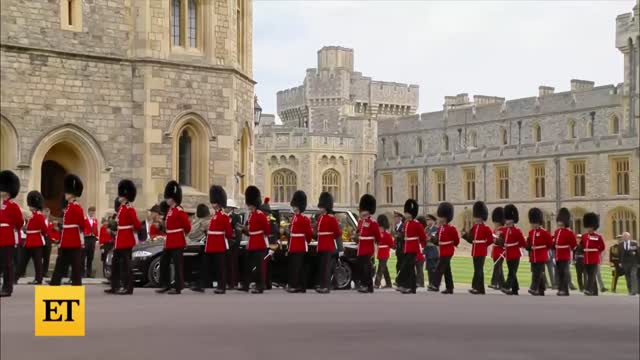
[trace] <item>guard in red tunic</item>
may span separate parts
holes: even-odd
[[[319,197],[318,203],[318,207],[320,215],[317,220],[317,233],[316,233],[319,269],[318,270],[319,278],[318,283],[320,287],[315,290],[319,293],[330,293],[330,287],[331,275],[335,266],[335,261],[336,251],[341,251],[341,240],[342,232],[336,218],[333,214],[333,205],[334,201],[332,195],[327,192],[322,192]]]
[[[469,232],[463,232],[462,237],[464,239],[472,245],[472,249],[471,254],[473,259],[474,273],[472,281],[472,288],[468,291],[472,294],[485,294],[484,277],[484,264],[488,251],[488,246],[493,245],[493,232],[489,226],[485,225],[485,222],[488,218],[488,209],[486,205],[483,201],[478,201],[473,204],[472,214],[475,223]]]
[[[583,216],[583,225],[587,231],[586,233],[582,234],[580,243],[584,251],[585,281],[585,287],[584,294],[588,296],[598,296],[598,287],[596,275],[598,266],[600,262],[600,255],[605,248],[605,244],[601,235],[595,232],[599,227],[599,216],[591,211]]]
[[[288,244],[289,272],[287,293],[302,293],[306,292],[306,276],[304,260],[308,250],[308,243],[313,239],[313,233],[309,218],[302,214],[306,210],[307,204],[307,195],[302,191],[296,191],[293,195],[290,203],[294,214],[290,226],[290,232]]]
[[[377,289],[381,287],[381,280],[383,276],[385,280],[385,288],[392,288],[392,283],[387,264],[390,256],[390,249],[394,247],[395,245],[393,236],[389,233],[390,227],[388,216],[382,214],[377,217],[377,221],[381,230],[381,240],[379,244],[377,253],[378,265],[375,278],[374,285]]]
[[[137,216],[135,208],[131,204],[136,199],[137,190],[134,183],[130,180],[120,180],[118,187],[118,197],[121,205],[118,210],[116,219],[117,223],[117,230],[114,243],[114,248],[112,264],[111,288],[104,291],[107,293],[116,293],[120,295],[129,295],[133,293],[134,283],[132,273],[132,249],[138,241],[137,234],[141,227],[141,224]]]
[[[549,250],[553,245],[553,241],[551,235],[546,229],[542,228],[544,221],[544,215],[540,209],[534,207],[529,210],[528,217],[532,228],[529,232],[527,240],[527,248],[529,252],[529,259],[531,264],[532,278],[531,286],[528,291],[532,296],[544,296],[545,286],[545,266],[548,259]]]
[[[376,198],[369,194],[365,194],[360,198],[359,207],[360,218],[358,222],[357,251],[357,261],[359,272],[361,285],[358,291],[362,293],[373,293],[374,289],[373,284],[373,255],[375,251],[375,243],[379,243],[381,238],[380,230],[377,222],[372,217],[376,210]]]
[[[82,195],[83,189],[83,184],[80,178],[75,175],[69,174],[64,179],[64,191],[65,195],[64,200],[68,203],[63,218],[63,225],[59,249],[53,274],[51,278],[51,285],[56,286],[60,285],[62,277],[67,273],[69,265],[71,267],[71,279],[72,285],[78,286],[82,285],[81,279],[82,269],[82,248],[84,244],[84,228],[86,223],[83,209],[77,200]]]
[[[248,292],[252,274],[255,269],[257,275],[256,280],[256,286],[251,292],[257,294],[263,293],[265,285],[265,279],[264,262],[268,252],[269,242],[268,237],[271,232],[271,226],[264,212],[259,209],[262,204],[260,190],[254,186],[249,186],[245,191],[245,203],[248,208],[248,218],[244,233],[249,236],[247,248],[247,258],[245,270],[243,276],[243,285],[239,290]]]
[[[518,295],[519,285],[517,277],[517,273],[521,256],[521,248],[526,247],[526,241],[522,232],[516,225],[519,220],[519,214],[517,209],[512,203],[505,206],[504,210],[506,226],[502,228],[502,232],[501,236],[504,240],[505,254],[508,270],[508,274],[505,286],[505,288],[502,288],[502,292],[508,295]]]
[[[227,195],[225,191],[221,186],[215,185],[210,186],[209,197],[213,210],[213,214],[210,220],[208,228],[205,246],[205,252],[203,255],[201,270],[200,286],[192,288],[193,291],[200,292],[204,292],[206,288],[211,287],[211,269],[216,268],[216,278],[217,284],[214,293],[219,294],[224,294],[226,290],[227,274],[227,258],[231,240],[233,236],[233,231],[230,218],[223,210],[227,205]]]
[[[18,194],[20,189],[20,182],[18,177],[12,172],[8,170],[0,171],[0,271],[3,275],[3,285],[0,293],[0,297],[7,297],[12,295],[14,280],[13,257],[14,250],[19,241],[20,232],[24,222],[21,209],[13,200]]]
[[[400,269],[400,275],[396,279],[398,286],[397,290],[404,294],[415,294],[417,286],[416,275],[416,259],[422,252],[422,243],[426,243],[426,234],[423,226],[416,218],[419,211],[419,205],[414,199],[408,199],[404,205],[404,214],[405,218],[404,229],[404,248],[403,246],[404,259]]]
[[[94,206],[90,206],[87,210],[87,215],[85,220],[83,252],[82,258],[83,272],[83,276],[88,278],[92,277],[93,267],[92,267],[94,256],[96,243],[98,235],[98,221],[96,217],[96,209]]]
[[[558,296],[569,296],[570,277],[569,268],[572,257],[572,250],[576,248],[577,244],[575,233],[570,229],[571,219],[571,215],[568,209],[561,207],[556,218],[558,228],[555,230],[553,238],[553,244],[555,248],[556,271],[558,278]]]
[[[36,191],[31,191],[27,196],[27,204],[32,214],[31,218],[27,221],[26,230],[26,240],[24,244],[23,256],[20,263],[22,268],[20,273],[25,274],[29,260],[33,260],[35,273],[35,279],[28,284],[42,284],[43,275],[42,260],[43,249],[46,243],[46,237],[48,233],[48,228],[45,222],[45,218],[41,211],[43,206],[44,200],[40,192]]]
[[[505,254],[504,243],[504,238],[502,238],[503,228],[505,224],[504,213],[504,207],[496,207],[492,213],[492,221],[494,226],[493,235],[493,240],[494,238],[491,254],[493,265],[491,283],[489,287],[496,290],[499,290],[503,288],[505,283],[503,268]]]
[[[446,289],[441,292],[443,294],[453,294],[454,284],[451,269],[451,259],[454,255],[455,249],[459,244],[460,239],[457,229],[453,226],[449,224],[452,220],[454,215],[454,209],[452,203],[444,202],[437,207],[437,215],[439,226],[437,235],[440,251],[440,255],[435,275],[434,284],[428,287],[428,291],[438,291],[444,274]]]
[[[180,294],[184,286],[184,274],[183,253],[186,246],[186,236],[191,230],[191,224],[187,214],[181,206],[182,198],[182,192],[181,187],[177,182],[172,180],[166,186],[164,192],[164,197],[169,207],[166,214],[166,236],[165,243],[160,262],[160,284],[161,288],[155,291],[158,293]],[[174,280],[175,288],[170,289],[170,264],[173,263],[175,271]]]

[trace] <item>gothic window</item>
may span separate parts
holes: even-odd
[[[534,198],[544,198],[546,194],[546,181],[545,183],[546,172],[545,163],[536,163],[530,165],[530,177],[529,175],[531,192]]]
[[[387,204],[392,204],[393,202],[393,175],[391,174],[384,174],[383,177],[383,182],[385,193],[385,200]]]
[[[423,150],[423,143],[421,138],[419,136],[417,139],[417,154],[420,155],[422,154]]]
[[[612,232],[612,238],[619,236],[624,232],[630,232],[632,239],[637,239],[638,234],[637,230],[637,218],[635,213],[631,209],[625,208],[617,208],[611,211],[610,220],[610,224]]]
[[[382,158],[384,158],[386,157],[386,153],[385,149],[386,141],[383,137],[381,140],[381,152]]]
[[[469,137],[467,145],[472,147],[476,148],[478,147],[477,142],[477,135],[476,131],[472,130],[469,132],[468,139]]]
[[[610,118],[610,127],[609,125],[611,135],[618,135],[620,132],[620,123],[619,119],[616,115],[612,115]]]
[[[202,17],[201,0],[171,0],[171,46],[194,49],[201,47]]]
[[[509,199],[509,166],[496,166],[496,188],[497,186],[496,193],[498,199]]]
[[[538,124],[534,124],[532,128],[532,136],[534,143],[538,143],[542,141],[542,135],[541,126]]]
[[[630,163],[628,157],[622,157],[620,158],[615,158],[611,159],[610,171],[612,192],[615,195],[630,195]]]
[[[443,138],[443,150],[444,152],[448,152],[449,150],[449,137],[446,135],[444,135]]]
[[[465,186],[464,188],[465,198],[468,202],[476,199],[476,173],[475,168],[468,168],[464,170],[464,180]]]
[[[78,32],[82,31],[82,0],[60,0],[60,23],[63,30],[77,31]]]
[[[399,156],[399,144],[397,140],[395,141],[394,142],[394,156],[397,157]]]
[[[436,200],[440,202],[446,200],[446,173],[444,169],[440,169],[436,170],[433,170],[434,188],[435,192],[434,196]]]
[[[179,155],[178,166],[179,170],[178,177],[178,182],[182,185],[191,186],[192,184],[191,175],[192,167],[192,140],[191,135],[188,128],[182,131],[179,140]]]
[[[419,192],[419,186],[418,173],[416,172],[410,172],[407,174],[407,178],[408,194],[410,199],[418,200]]]
[[[570,139],[574,139],[577,137],[576,130],[576,124],[575,120],[571,119],[568,121],[567,128],[567,138]]]
[[[583,160],[576,160],[568,162],[570,192],[572,196],[577,197],[582,197],[586,195],[586,162]]]
[[[277,171],[272,174],[272,197],[274,202],[283,203],[289,202],[297,188],[297,175],[293,171],[286,169],[282,169]]]
[[[188,24],[188,44],[190,48],[196,48],[197,46],[197,5],[196,0],[188,0],[188,15],[189,19]]]
[[[508,144],[508,140],[507,131],[504,127],[501,127],[499,131],[500,144],[502,145],[506,145]]]
[[[195,114],[189,114],[179,119],[171,131],[172,145],[172,178],[176,179],[182,185],[192,187],[202,192],[206,192],[209,185],[209,130],[206,126],[206,122]]]
[[[322,191],[331,193],[334,198],[335,202],[340,202],[340,174],[334,169],[327,169],[322,175]]]

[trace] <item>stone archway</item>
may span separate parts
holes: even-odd
[[[74,125],[67,124],[52,130],[35,143],[38,144],[31,154],[31,175],[29,179],[29,189],[41,189],[45,198],[45,203],[51,208],[55,215],[61,215],[60,208],[62,197],[62,181],[65,175],[69,173],[75,174],[83,180],[84,190],[80,201],[85,209],[90,206],[95,206],[101,214],[108,209],[109,203],[105,194],[106,184],[108,176],[105,170],[105,160],[100,147],[93,137],[83,129]]]
[[[9,120],[1,114],[0,117],[0,169],[15,169],[16,167],[18,156],[18,145],[17,138],[18,138],[16,130]]]

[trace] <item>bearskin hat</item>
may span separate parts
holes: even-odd
[[[204,218],[210,216],[210,211],[208,206],[204,204],[198,204],[196,210],[196,217],[199,218]]]
[[[134,202],[136,197],[137,191],[135,184],[130,180],[126,179],[119,181],[118,188],[118,196],[126,198],[129,202]]]
[[[212,185],[210,188],[209,195],[210,203],[213,204],[217,204],[221,207],[227,207],[227,196],[226,192],[222,186],[216,185]]]
[[[375,197],[369,194],[365,194],[360,198],[359,205],[359,210],[362,211],[366,211],[370,213],[370,214],[374,214],[376,210],[376,201]]]
[[[333,202],[334,204],[333,196],[328,192],[322,192],[319,197],[317,208],[323,208],[329,213],[333,211]]]
[[[404,207],[404,213],[408,213],[411,214],[411,215],[414,220],[417,216],[419,211],[419,207],[418,202],[412,199],[409,199],[405,202]]]
[[[595,230],[599,229],[599,217],[596,213],[590,212],[583,215],[583,226],[586,228],[591,228]]]
[[[473,204],[472,212],[472,216],[475,218],[479,218],[483,220],[481,221],[486,221],[488,218],[488,208],[486,205],[483,201],[478,201]]]
[[[437,209],[437,216],[441,218],[445,218],[447,223],[451,222],[453,218],[454,214],[454,209],[452,204],[448,202],[443,202],[441,203],[440,203]]]
[[[528,215],[529,223],[532,224],[543,225],[544,221],[544,216],[542,210],[536,207],[529,209]]]
[[[251,185],[246,188],[245,193],[245,204],[249,206],[254,206],[258,209],[262,203],[261,201],[261,197],[260,190],[256,187]]]
[[[556,222],[560,222],[564,224],[565,227],[570,227],[571,220],[571,216],[570,211],[566,208],[562,207],[559,211],[556,218]]]
[[[159,210],[161,215],[164,216],[168,213],[169,207],[168,203],[164,200],[160,202],[159,206]]]
[[[68,200],[67,202],[66,198],[64,194],[62,196],[60,206],[61,204],[61,209],[64,210],[66,209],[68,205]]]
[[[389,229],[390,227],[389,219],[388,218],[385,214],[382,214],[377,217],[377,221],[379,225],[380,228],[385,229]]]
[[[77,197],[81,197],[83,190],[83,184],[81,180],[78,176],[71,174],[67,174],[64,179],[64,194],[71,194]]]
[[[9,193],[10,198],[14,198],[18,195],[20,188],[20,180],[16,174],[9,170],[5,170],[0,172],[0,191]]]
[[[175,204],[180,205],[182,201],[182,191],[181,187],[177,181],[171,180],[173,181],[169,181],[165,187],[164,194],[164,198],[167,199],[172,199],[177,203]]]
[[[300,190],[296,191],[296,193],[295,191],[291,200],[290,205],[297,208],[302,212],[306,211],[307,203],[307,197],[305,192]]]
[[[512,204],[509,204],[504,207],[504,216],[505,220],[510,220],[514,222],[514,223],[518,223],[519,219],[519,215],[518,210],[516,206]]]
[[[502,207],[496,207],[492,212],[492,222],[497,224],[504,225],[505,221],[504,208]]]
[[[32,191],[28,193],[27,198],[27,205],[38,210],[42,210],[44,201],[44,199],[41,193],[37,191]]]

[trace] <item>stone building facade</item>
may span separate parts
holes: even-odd
[[[373,193],[374,164],[377,156],[377,122],[381,119],[402,115],[414,114],[418,106],[418,86],[372,80],[353,70],[353,49],[330,46],[318,50],[318,67],[307,70],[303,85],[277,93],[277,112],[283,123],[276,125],[271,118],[262,118],[261,123],[256,130],[256,183],[275,203],[288,203],[294,191],[300,188],[308,194],[310,204],[315,205],[321,190],[333,193],[337,206],[354,207],[363,193]]]
[[[85,206],[96,205],[100,213],[112,207],[118,181],[124,178],[131,178],[138,187],[137,207],[148,208],[160,198],[167,180],[178,179],[184,186],[185,208],[193,207],[196,202],[208,200],[208,185],[215,183],[226,186],[230,197],[240,198],[243,185],[253,181],[254,84],[252,77],[252,0],[76,0],[32,1],[2,0],[2,29],[0,38],[1,76],[1,169],[12,169],[20,176],[22,185],[19,201],[26,206],[26,192],[34,189],[43,191],[48,206],[60,215],[61,181],[65,173],[75,173],[85,180],[85,191],[81,201]]]
[[[477,200],[485,200],[491,208],[509,203],[515,203],[520,210],[521,226],[528,229],[527,212],[533,205],[544,210],[549,228],[555,228],[555,215],[560,207],[568,207],[574,215],[574,228],[582,230],[581,215],[587,211],[595,211],[601,215],[601,230],[607,239],[612,239],[623,231],[630,231],[636,239],[639,234],[639,198],[638,77],[638,6],[633,13],[618,16],[616,45],[625,56],[624,83],[619,85],[594,86],[593,81],[571,80],[570,91],[556,93],[552,87],[540,86],[537,96],[511,100],[499,97],[462,94],[445,98],[442,111],[386,119],[378,122],[378,156],[375,167],[376,193],[381,211],[400,209],[407,198],[415,198],[426,212],[434,213],[439,202],[448,201],[454,203],[456,216],[454,220],[459,229],[470,229],[472,203]]]

